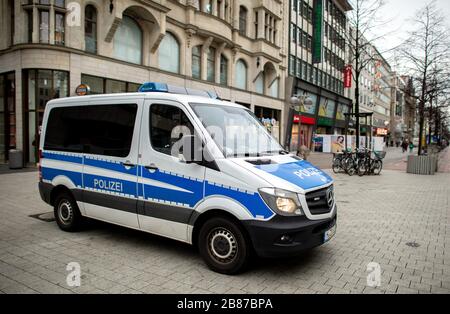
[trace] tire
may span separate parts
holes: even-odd
[[[360,160],[357,167],[357,172],[360,177],[364,176],[365,175],[367,171],[367,167],[366,162],[365,160]]]
[[[338,174],[342,169],[342,159],[339,157],[335,157],[334,159],[333,157],[332,168],[333,172],[336,174]]]
[[[250,241],[246,238],[244,230],[241,227],[225,217],[217,217],[209,220],[204,223],[199,231],[198,246],[200,254],[210,269],[216,272],[229,275],[237,274],[243,271],[247,265],[251,254],[251,248]]]
[[[74,232],[80,230],[84,220],[80,212],[77,204],[75,200],[71,194],[67,192],[63,192],[56,198],[54,207],[54,211],[55,219],[60,229],[67,232]]]
[[[343,167],[345,172],[349,175],[352,176],[356,173],[355,172],[354,160],[350,158],[349,158],[345,160],[344,167]]]
[[[374,162],[373,171],[375,175],[380,175],[383,167],[383,164],[381,160],[378,160],[374,161]]]

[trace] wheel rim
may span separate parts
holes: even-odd
[[[59,205],[58,208],[58,215],[59,219],[63,224],[67,225],[71,223],[73,218],[73,209],[71,203],[67,200],[62,200]]]
[[[374,168],[374,172],[377,176],[378,175],[380,174],[382,169],[382,165],[380,161],[377,161],[375,164]]]
[[[224,228],[220,227],[221,228],[216,228],[211,231],[208,236],[208,249],[209,253],[213,258],[216,261],[223,264],[228,264],[234,261],[237,255],[238,248],[235,236],[228,230]]]

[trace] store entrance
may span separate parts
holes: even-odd
[[[0,163],[6,163],[9,159],[9,155],[8,157],[9,150],[16,148],[16,121],[15,94],[16,90],[15,79],[15,74],[13,71],[12,73],[0,74]]]

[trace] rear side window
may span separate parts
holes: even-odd
[[[119,157],[124,157],[128,156],[130,152],[137,111],[137,104],[121,104],[119,105],[99,105],[93,106],[61,107],[52,109],[48,118],[44,147],[45,150],[73,152]]]
[[[151,106],[150,115],[150,126],[151,144],[154,150],[164,154],[171,155],[172,146],[185,135],[194,135],[194,128],[186,114],[179,108],[174,106],[155,104]],[[191,134],[181,134],[176,138],[172,138],[172,131],[178,126],[184,126],[188,128]]]

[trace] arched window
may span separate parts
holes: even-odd
[[[247,36],[247,10],[244,6],[240,6],[239,13],[239,31],[240,35],[245,36]]]
[[[238,60],[236,64],[235,78],[236,84],[235,84],[237,88],[245,90],[247,89],[247,66],[243,60]]]
[[[256,93],[263,94],[264,94],[264,88],[265,76],[263,71],[257,78],[255,82],[255,89]]]
[[[279,96],[279,80],[277,77],[272,83],[272,84],[269,89],[270,89],[270,96],[276,98],[280,97]]]
[[[209,47],[207,54],[207,80],[211,82],[215,82],[215,67],[216,63],[215,61],[216,49],[212,47]]]
[[[85,50],[88,52],[93,53],[97,53],[97,12],[96,8],[92,5],[87,5],[85,9]]]
[[[170,33],[166,33],[166,34],[160,45],[159,50],[159,67],[163,70],[176,73],[179,73],[180,69],[180,46],[176,38]]]
[[[228,83],[228,60],[222,53],[220,61],[220,84],[225,85],[229,84]]]
[[[139,26],[135,20],[127,16],[123,16],[122,21],[117,30],[114,37],[114,56],[118,59],[129,62],[139,64],[142,62],[142,32]]]
[[[202,78],[201,77],[201,46],[196,46],[192,48],[192,77],[198,79]]]

